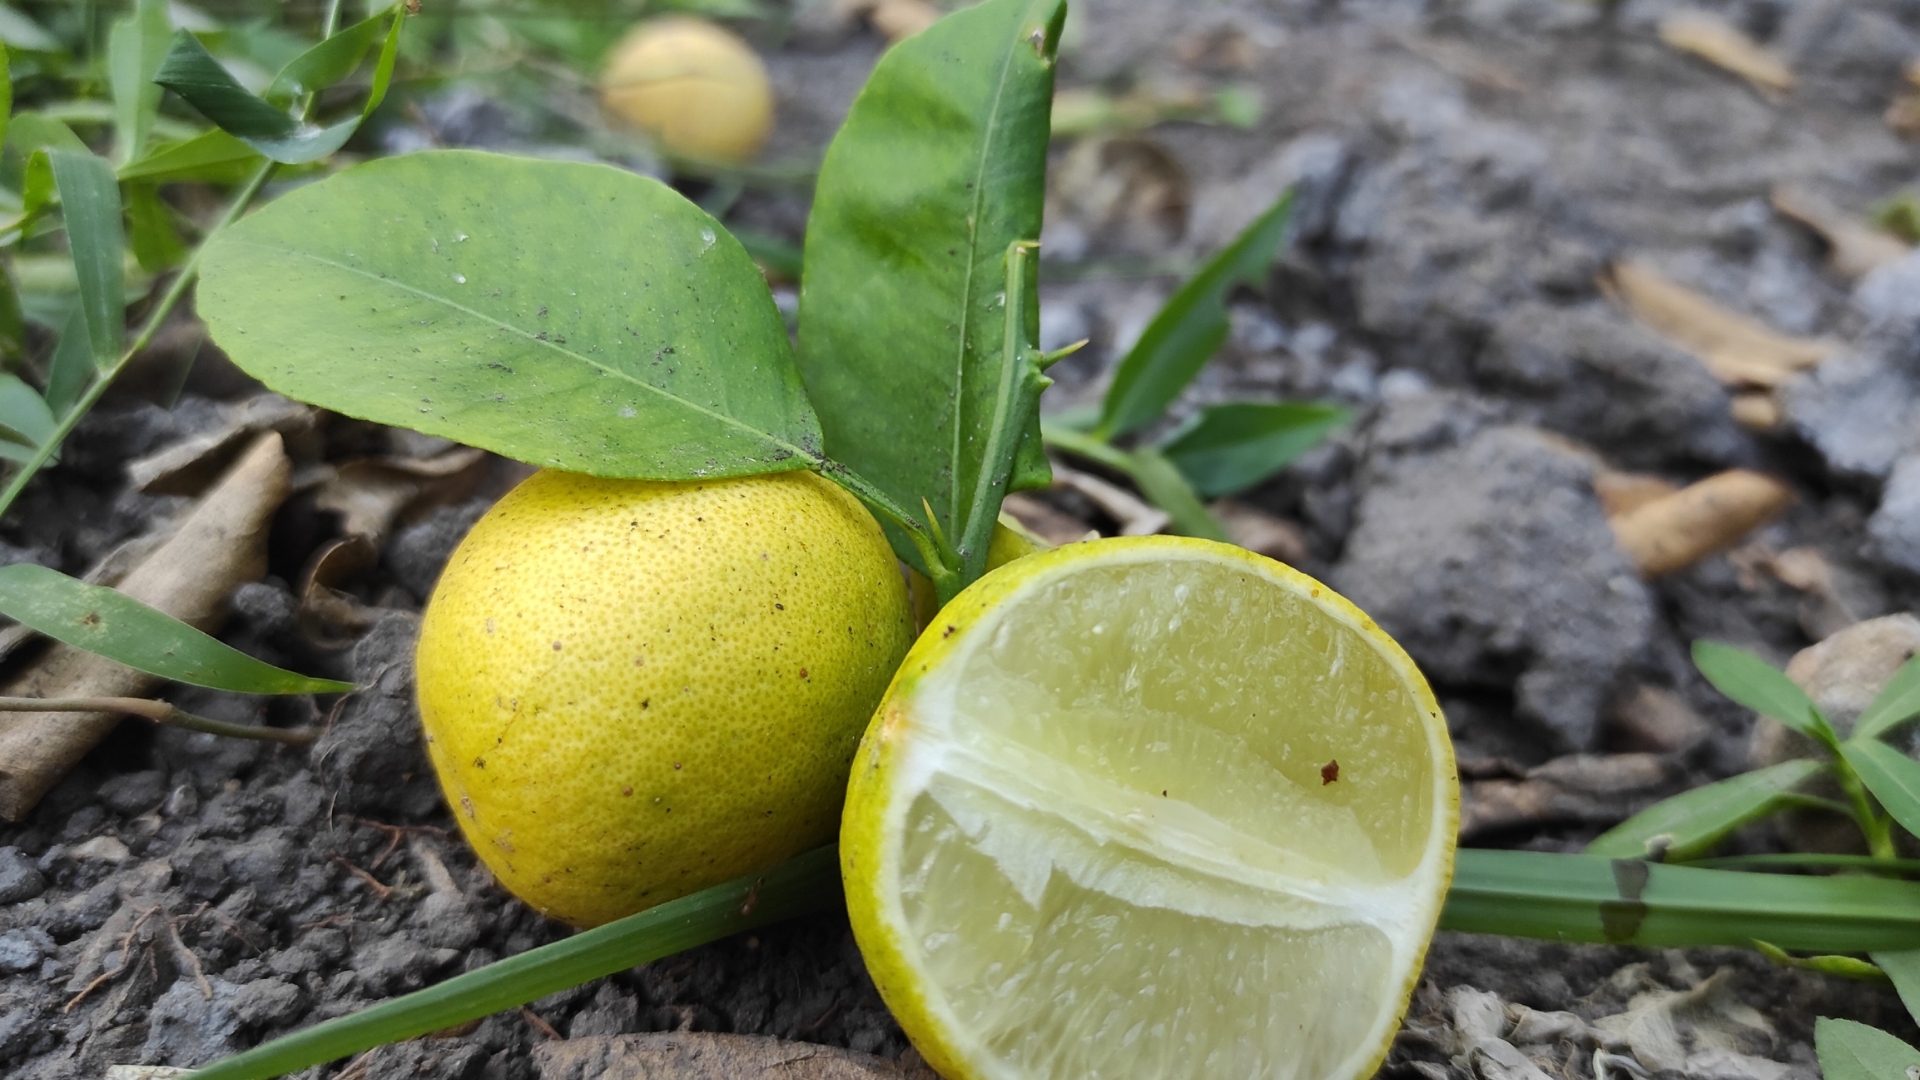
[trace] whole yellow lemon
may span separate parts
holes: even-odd
[[[510,891],[548,915],[585,928],[753,871],[833,839],[854,748],[912,638],[912,617],[898,564],[876,522],[850,494],[809,471],[687,484],[609,480],[549,471],[529,477],[478,521],[451,558],[424,615],[417,655],[418,698],[431,758],[457,821],[483,861]]]
[[[672,16],[641,23],[614,47],[600,82],[605,107],[656,138],[668,151],[692,158],[735,164],[753,157],[770,134],[773,121],[773,99],[767,72],[757,54],[742,39],[720,26],[689,16]]]

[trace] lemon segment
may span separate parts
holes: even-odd
[[[1210,541],[1158,537],[1095,541],[1026,557],[983,579],[944,610],[909,655],[861,744],[843,817],[841,855],[853,930],[881,992],[923,1055],[951,1080],[1269,1077],[1291,1080],[1357,1080],[1378,1066],[1405,1009],[1450,876],[1459,796],[1441,710],[1410,659],[1359,611],[1318,582],[1270,560]]]

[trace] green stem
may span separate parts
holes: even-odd
[[[185,712],[167,703],[149,699],[125,697],[98,697],[51,699],[20,697],[0,697],[0,712],[45,713],[49,712],[108,713],[140,716],[153,722],[220,736],[301,745],[312,743],[317,737],[318,731],[304,728],[288,729],[228,723]]]
[[[1043,357],[1028,340],[1026,327],[1029,298],[1029,266],[1038,247],[1033,241],[1016,241],[1007,248],[1002,354],[992,414],[973,490],[957,530],[956,544],[961,561],[961,575],[948,591],[935,582],[942,605],[962,588],[985,573],[992,536],[1028,420],[1037,410],[1039,394],[1051,383],[1041,372]]]
[[[907,534],[927,569],[929,578],[939,590],[944,582],[951,583],[958,575],[957,560],[939,544],[924,525],[897,504],[878,487],[840,463],[821,458],[816,465],[824,477],[840,485]],[[942,593],[942,604],[949,597]]]
[[[1097,435],[1043,422],[1043,440],[1050,447],[1091,461],[1126,475],[1146,497],[1170,515],[1176,528],[1183,534],[1226,542],[1230,539],[1224,529],[1172,463],[1151,447],[1131,452],[1116,447]]]
[[[150,313],[142,329],[118,360],[95,376],[81,396],[60,419],[52,432],[14,474],[0,495],[0,518],[4,515],[34,476],[54,455],[67,437],[135,356],[147,347],[195,278],[207,243],[239,216],[264,184],[276,166],[269,161],[264,163],[246,183],[221,217],[207,233]]]
[[[1836,779],[1849,801],[1851,808],[1850,815],[1861,830],[1867,842],[1870,854],[1877,859],[1895,859],[1897,854],[1891,832],[1890,820],[1876,810],[1864,783],[1839,751],[1837,743],[1831,748]]]

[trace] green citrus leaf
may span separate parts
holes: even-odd
[[[966,523],[993,519],[999,506],[974,506],[996,410],[1015,377],[1003,369],[1008,248],[1014,242],[1039,236],[1055,57],[1064,6],[1061,0],[990,0],[951,15],[889,51],[877,65],[827,153],[819,175],[805,241],[799,334],[801,365],[831,453],[908,509],[928,503],[943,527],[957,535]],[[1035,410],[1006,419],[1019,434],[1011,487],[1032,483],[1045,475]],[[1026,341],[1037,332],[1037,291],[1030,275],[1024,304]],[[917,552],[891,527],[896,552],[917,565]]]
[[[602,476],[677,480],[774,472],[819,464],[819,431],[800,384],[781,317],[753,261],[714,219],[659,182],[605,166],[446,150],[379,160],[300,189],[220,233],[205,251],[198,305],[215,339],[242,368],[281,393],[349,415],[441,435],[535,464]]]
[[[0,613],[66,644],[166,679],[211,688],[251,694],[289,694],[343,692],[354,689],[350,683],[308,677],[261,662],[172,617],[112,589],[83,582],[51,569],[28,563],[0,567]]]

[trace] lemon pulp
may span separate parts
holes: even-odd
[[[1404,1009],[1449,878],[1458,800],[1450,749],[1437,705],[1409,659],[1362,614],[1320,584],[1261,557],[1205,541],[1153,538],[1082,544],[1031,557],[989,576],[944,611],[909,655],[857,758],[843,826],[842,856],[855,932],[883,994],[928,1059],[950,1077],[1262,1077],[1349,1080],[1376,1068]]]

